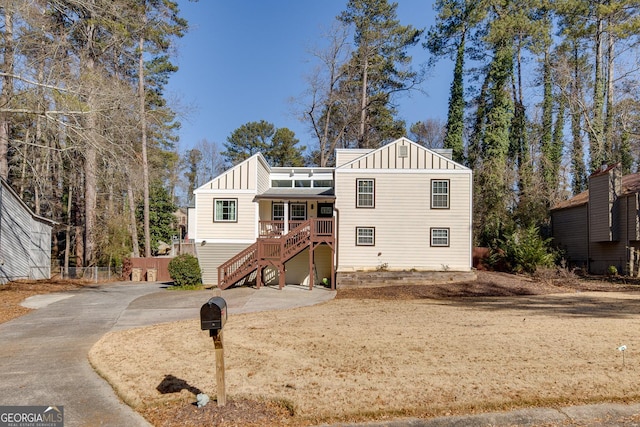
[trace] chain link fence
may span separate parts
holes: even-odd
[[[62,279],[82,279],[96,282],[115,281],[122,280],[122,267],[100,267],[96,266],[92,267],[71,267],[65,268],[62,266],[56,266],[58,268],[52,269],[52,276],[61,278]]]

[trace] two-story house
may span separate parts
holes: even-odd
[[[440,153],[423,147],[403,137],[378,149],[340,149],[336,151],[336,168],[307,167],[299,168],[270,167],[261,154],[256,154],[195,190],[195,206],[189,234],[195,241],[205,283],[216,283],[223,289],[238,283],[255,282],[256,286],[267,283],[314,285],[320,283],[340,284],[340,273],[375,270],[470,271],[472,247],[472,171]]]
[[[570,266],[584,268],[587,272],[595,274],[606,274],[609,267],[614,266],[618,272],[637,276],[640,252],[640,173],[622,175],[620,164],[603,167],[589,177],[588,190],[557,204],[551,209],[552,229],[555,246],[562,250]]]

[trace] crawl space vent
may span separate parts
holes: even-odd
[[[408,156],[408,146],[399,146],[398,149],[398,157],[403,158],[409,157]]]

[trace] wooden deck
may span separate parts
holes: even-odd
[[[225,289],[257,270],[256,279],[256,287],[262,287],[262,269],[270,265],[278,269],[279,275],[279,288],[283,287],[285,283],[285,263],[305,249],[309,249],[309,269],[310,273],[309,288],[313,288],[313,252],[318,245],[327,244],[335,252],[335,226],[333,218],[315,218],[304,221],[289,221],[289,231],[285,234],[287,228],[283,221],[260,221],[259,228],[259,237],[256,242],[218,267],[218,285],[219,289]],[[335,277],[335,266],[332,262],[332,277]],[[335,286],[335,280],[331,280],[333,289]]]

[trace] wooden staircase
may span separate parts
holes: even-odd
[[[314,218],[297,224],[288,234],[279,236],[270,233],[259,237],[257,241],[218,267],[218,288],[223,289],[228,288],[257,270],[256,286],[261,287],[261,272],[264,267],[273,266],[279,270],[280,288],[284,287],[285,273],[284,264],[303,250],[307,248],[313,249],[317,244],[324,243],[334,246],[333,232],[334,228],[333,218]]]

